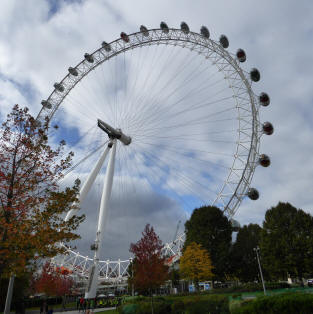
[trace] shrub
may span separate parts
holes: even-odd
[[[149,298],[144,298],[146,299],[135,300],[135,302],[131,304],[125,304],[121,306],[117,309],[120,314],[150,314],[151,312],[151,299]],[[171,313],[171,303],[165,301],[164,298],[154,298],[153,300],[153,304],[154,314],[166,314]]]
[[[195,297],[186,301],[185,306],[186,309],[188,314],[194,314],[199,313],[199,314],[203,313],[218,314],[222,313],[223,314],[229,313],[229,301],[227,297],[218,295],[212,295],[210,296],[206,295],[208,296]]]
[[[181,300],[176,300],[172,303],[171,308],[171,313],[178,314],[183,314],[185,309],[185,306],[183,301]]]
[[[255,313],[260,314],[264,313],[269,314],[276,313],[293,314],[297,313],[306,314],[312,313],[313,303],[313,295],[307,294],[283,294],[279,295],[266,297],[261,297],[233,310],[232,313],[237,314],[242,313],[251,314]]]
[[[227,288],[219,288],[213,289],[212,293],[218,294],[222,293],[247,292],[262,291],[263,287],[261,283],[244,283],[237,286],[235,286]],[[269,282],[264,285],[266,285],[266,289],[268,290],[281,289],[288,288],[291,286],[286,282]]]
[[[118,308],[118,313],[121,314],[134,314],[138,313],[136,312],[138,305],[136,304],[125,304],[127,305],[123,305],[119,307]]]
[[[184,313],[189,314],[198,314],[207,313],[216,314],[225,313],[223,314],[229,313],[229,302],[227,297],[219,295],[210,295],[190,295],[183,297],[157,297],[153,298],[153,305],[155,314],[167,314],[171,313],[180,314]],[[122,306],[118,308],[120,314],[151,314],[151,298],[139,298],[135,299],[129,300],[129,303]]]
[[[153,304],[153,308],[154,314],[167,314],[171,313],[171,307],[170,303],[162,301],[154,301]],[[147,302],[142,302],[138,304],[138,307],[136,311],[136,314],[150,314],[151,312],[151,302]]]

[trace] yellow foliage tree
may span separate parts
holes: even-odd
[[[211,261],[208,251],[199,244],[193,242],[187,246],[184,252],[182,257],[180,259],[180,272],[183,278],[190,280],[192,280],[195,284],[197,291],[199,287],[199,281],[211,279],[213,275],[212,271],[213,267]]]

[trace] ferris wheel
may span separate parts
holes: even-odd
[[[67,75],[59,82],[54,84],[54,90],[46,100],[42,101],[42,108],[37,118],[40,122],[47,118],[52,125],[51,138],[65,138],[77,159],[69,174],[81,178],[82,184],[79,199],[81,204],[98,180],[103,192],[96,193],[99,197],[99,208],[98,226],[95,232],[96,240],[92,246],[95,258],[88,258],[68,248],[68,256],[62,259],[63,264],[89,277],[86,297],[95,297],[98,277],[112,279],[127,276],[127,270],[130,260],[102,260],[101,248],[111,195],[115,200],[130,202],[136,198],[137,206],[141,195],[152,193],[170,199],[184,210],[191,210],[202,205],[213,205],[221,208],[230,220],[234,216],[240,204],[245,197],[255,200],[259,198],[258,190],[250,186],[253,174],[258,165],[265,167],[270,166],[270,157],[259,153],[260,138],[263,134],[272,135],[274,128],[270,122],[260,123],[258,110],[269,105],[271,98],[265,93],[254,94],[251,84],[260,80],[260,73],[255,67],[248,72],[241,68],[241,63],[246,62],[246,52],[239,48],[234,55],[228,51],[229,41],[225,35],[221,35],[218,41],[210,39],[210,32],[204,25],[198,33],[192,32],[186,23],[182,21],[180,29],[170,28],[162,21],[159,29],[148,29],[142,25],[139,32],[131,34],[121,33],[119,38],[109,43],[104,41],[99,49],[84,55],[84,59],[74,67],[69,67]],[[175,241],[166,244],[164,249],[168,255],[179,256],[184,235],[180,234]],[[65,219],[69,219],[76,211],[70,210]],[[107,158],[107,166],[103,167]]]

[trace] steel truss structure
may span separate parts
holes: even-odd
[[[238,125],[236,146],[236,150],[230,170],[212,205],[223,204],[225,214],[230,219],[234,216],[243,198],[247,195],[255,168],[259,163],[259,148],[260,138],[263,133],[262,125],[259,120],[259,112],[260,104],[251,87],[253,79],[241,68],[238,58],[224,48],[221,42],[213,40],[202,34],[181,29],[169,28],[160,28],[141,31],[129,35],[125,34],[111,43],[103,43],[101,48],[88,55],[75,67],[69,69],[69,73],[59,83],[54,85],[55,88],[46,101],[42,102],[43,106],[37,118],[38,121],[51,120],[65,98],[76,85],[93,70],[104,62],[126,51],[146,46],[161,45],[170,45],[188,49],[197,53],[210,61],[224,76],[226,83],[231,88],[237,112]],[[93,259],[67,248],[68,255],[53,259],[53,263],[66,267],[71,270],[86,278],[89,276],[89,272]],[[99,261],[99,280],[115,281],[124,279],[129,275],[127,270],[131,260],[120,260],[114,261]],[[164,246],[164,254],[171,258],[172,263],[180,257],[185,235],[181,233],[175,241]]]
[[[60,244],[66,248],[68,254],[63,256],[58,256],[52,259],[51,263],[59,267],[64,267],[79,276],[86,279],[89,277],[89,271],[93,264],[93,258],[86,256],[81,255],[80,253],[73,250],[67,247],[63,244]],[[102,260],[99,261],[99,281],[117,282],[126,281],[129,275],[128,271],[128,267],[132,261],[131,257],[130,259],[122,260],[120,259],[115,261],[107,260],[106,261]],[[180,257],[182,252],[181,252],[185,239],[185,233],[182,233],[177,236],[176,240],[170,243],[166,243],[163,249],[163,253],[167,258],[169,264],[175,263]]]

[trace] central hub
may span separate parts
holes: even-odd
[[[121,129],[115,129],[105,122],[99,119],[98,120],[98,127],[108,134],[109,138],[112,139],[117,139],[121,141],[124,145],[129,145],[131,142],[131,137],[127,136],[123,133]]]

